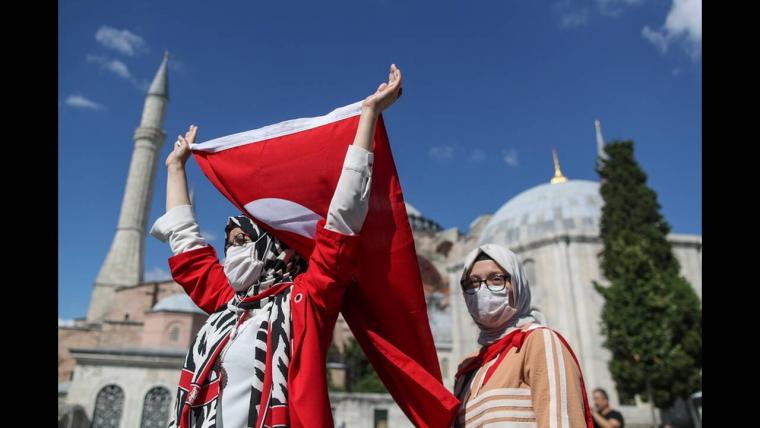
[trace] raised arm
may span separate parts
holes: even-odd
[[[371,182],[373,155],[373,139],[378,116],[398,99],[401,94],[401,71],[393,64],[390,68],[388,82],[381,83],[376,91],[365,99],[362,105],[362,111],[353,144],[349,146],[345,158],[342,172],[328,210],[325,228],[346,235],[357,235],[361,230],[368,211],[368,201]]]
[[[182,286],[194,302],[207,313],[211,313],[229,300],[234,293],[213,248],[207,244],[201,234],[190,203],[185,168],[186,163],[190,155],[190,146],[196,138],[197,126],[191,125],[184,136],[179,136],[165,162],[167,169],[167,188],[166,213],[154,222],[150,234],[163,242],[168,242],[174,255],[168,260],[173,279]]]
[[[184,136],[180,135],[175,143],[172,151],[168,156],[165,162],[167,169],[167,182],[166,213],[155,222],[151,230],[150,234],[163,242],[168,241],[174,254],[178,254],[203,247],[207,245],[201,234],[193,213],[189,196],[185,168],[186,163],[190,155],[190,146],[195,140],[198,128],[192,124]]]
[[[341,307],[345,290],[355,271],[358,251],[359,237],[368,209],[373,160],[372,145],[377,119],[380,114],[397,100],[401,92],[401,71],[393,64],[390,69],[388,81],[381,84],[374,93],[364,100],[357,130],[353,144],[348,148],[340,177],[328,211],[324,226],[318,225],[315,240],[316,244],[309,261],[309,269],[296,283],[305,286],[311,298],[311,302],[318,314],[317,319],[326,326],[332,325]],[[331,335],[332,327],[323,330],[324,334]]]
[[[377,119],[380,114],[397,100],[401,95],[402,91],[401,80],[402,78],[400,69],[397,68],[395,64],[391,64],[389,73],[388,81],[380,84],[376,91],[365,99],[362,104],[362,111],[356,135],[353,144],[370,152],[373,150],[372,143]]]
[[[184,137],[180,135],[174,145],[173,151],[170,153],[165,162],[167,169],[167,189],[166,210],[167,212],[178,206],[191,204],[189,196],[185,169],[185,165],[190,155],[190,146],[195,140],[197,132],[197,126],[191,124],[188,130]]]

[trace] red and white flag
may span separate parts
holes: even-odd
[[[355,337],[395,401],[415,425],[425,427],[448,427],[459,402],[441,383],[441,375],[428,318],[418,263],[401,189],[382,116],[378,120],[374,136],[374,161],[369,211],[361,232],[360,264],[355,285],[348,288],[341,312]],[[291,120],[193,145],[192,149],[196,160],[207,177],[230,201],[264,228],[307,258],[313,249],[317,221],[325,217],[340,175],[347,147],[353,143],[361,111],[361,101],[338,109],[324,116]]]

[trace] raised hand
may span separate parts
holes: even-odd
[[[365,109],[369,110],[373,113],[379,115],[399,98],[402,92],[402,77],[400,69],[397,68],[395,64],[391,64],[387,82],[381,83],[375,92],[364,100],[362,106]]]
[[[167,168],[184,168],[184,166],[191,153],[189,145],[195,142],[197,131],[197,126],[191,124],[184,136],[179,135],[172,151],[168,156],[165,163]]]

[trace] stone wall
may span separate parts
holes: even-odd
[[[335,428],[399,428],[414,427],[395,403],[389,394],[369,393],[340,393],[334,392],[330,394],[330,398]],[[383,413],[387,415],[386,423],[382,422]]]
[[[69,348],[89,348],[94,347],[98,344],[99,331],[95,329],[74,327],[58,327],[58,383],[62,383],[70,381],[75,365],[75,361],[69,352]]]
[[[159,368],[101,365],[82,363],[78,364],[74,373],[74,378],[66,400],[68,405],[78,405],[82,407],[88,418],[92,420],[97,395],[105,386],[113,384],[119,386],[124,392],[124,403],[121,427],[140,427],[144,399],[148,391],[155,387],[162,387],[168,390],[173,400],[174,398],[181,368],[181,358],[177,358],[176,368]],[[173,401],[169,409],[174,409]]]

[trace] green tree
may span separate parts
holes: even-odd
[[[333,342],[328,349],[327,358],[327,364],[333,363],[344,364],[343,357],[338,349]],[[345,391],[345,387],[342,385],[336,385],[333,381],[332,376],[330,372],[331,369],[326,370],[327,378],[327,382],[328,390],[331,391],[341,392]]]
[[[346,367],[346,379],[347,391],[352,392],[369,392],[388,393],[382,382],[377,375],[374,369],[355,339],[351,338],[344,348],[343,357]]]
[[[604,275],[609,282],[608,288],[594,282],[595,289],[605,298],[601,321],[604,344],[612,353],[609,369],[622,399],[629,399],[638,394],[645,401],[653,400],[657,408],[669,408],[677,398],[684,398],[701,388],[701,302],[689,284],[679,273],[680,267],[666,238],[671,229],[661,214],[656,193],[646,185],[646,175],[634,158],[632,141],[615,141],[605,145],[606,158],[600,159],[597,170],[602,182],[600,190],[604,203],[600,227],[604,248],[601,265]]]

